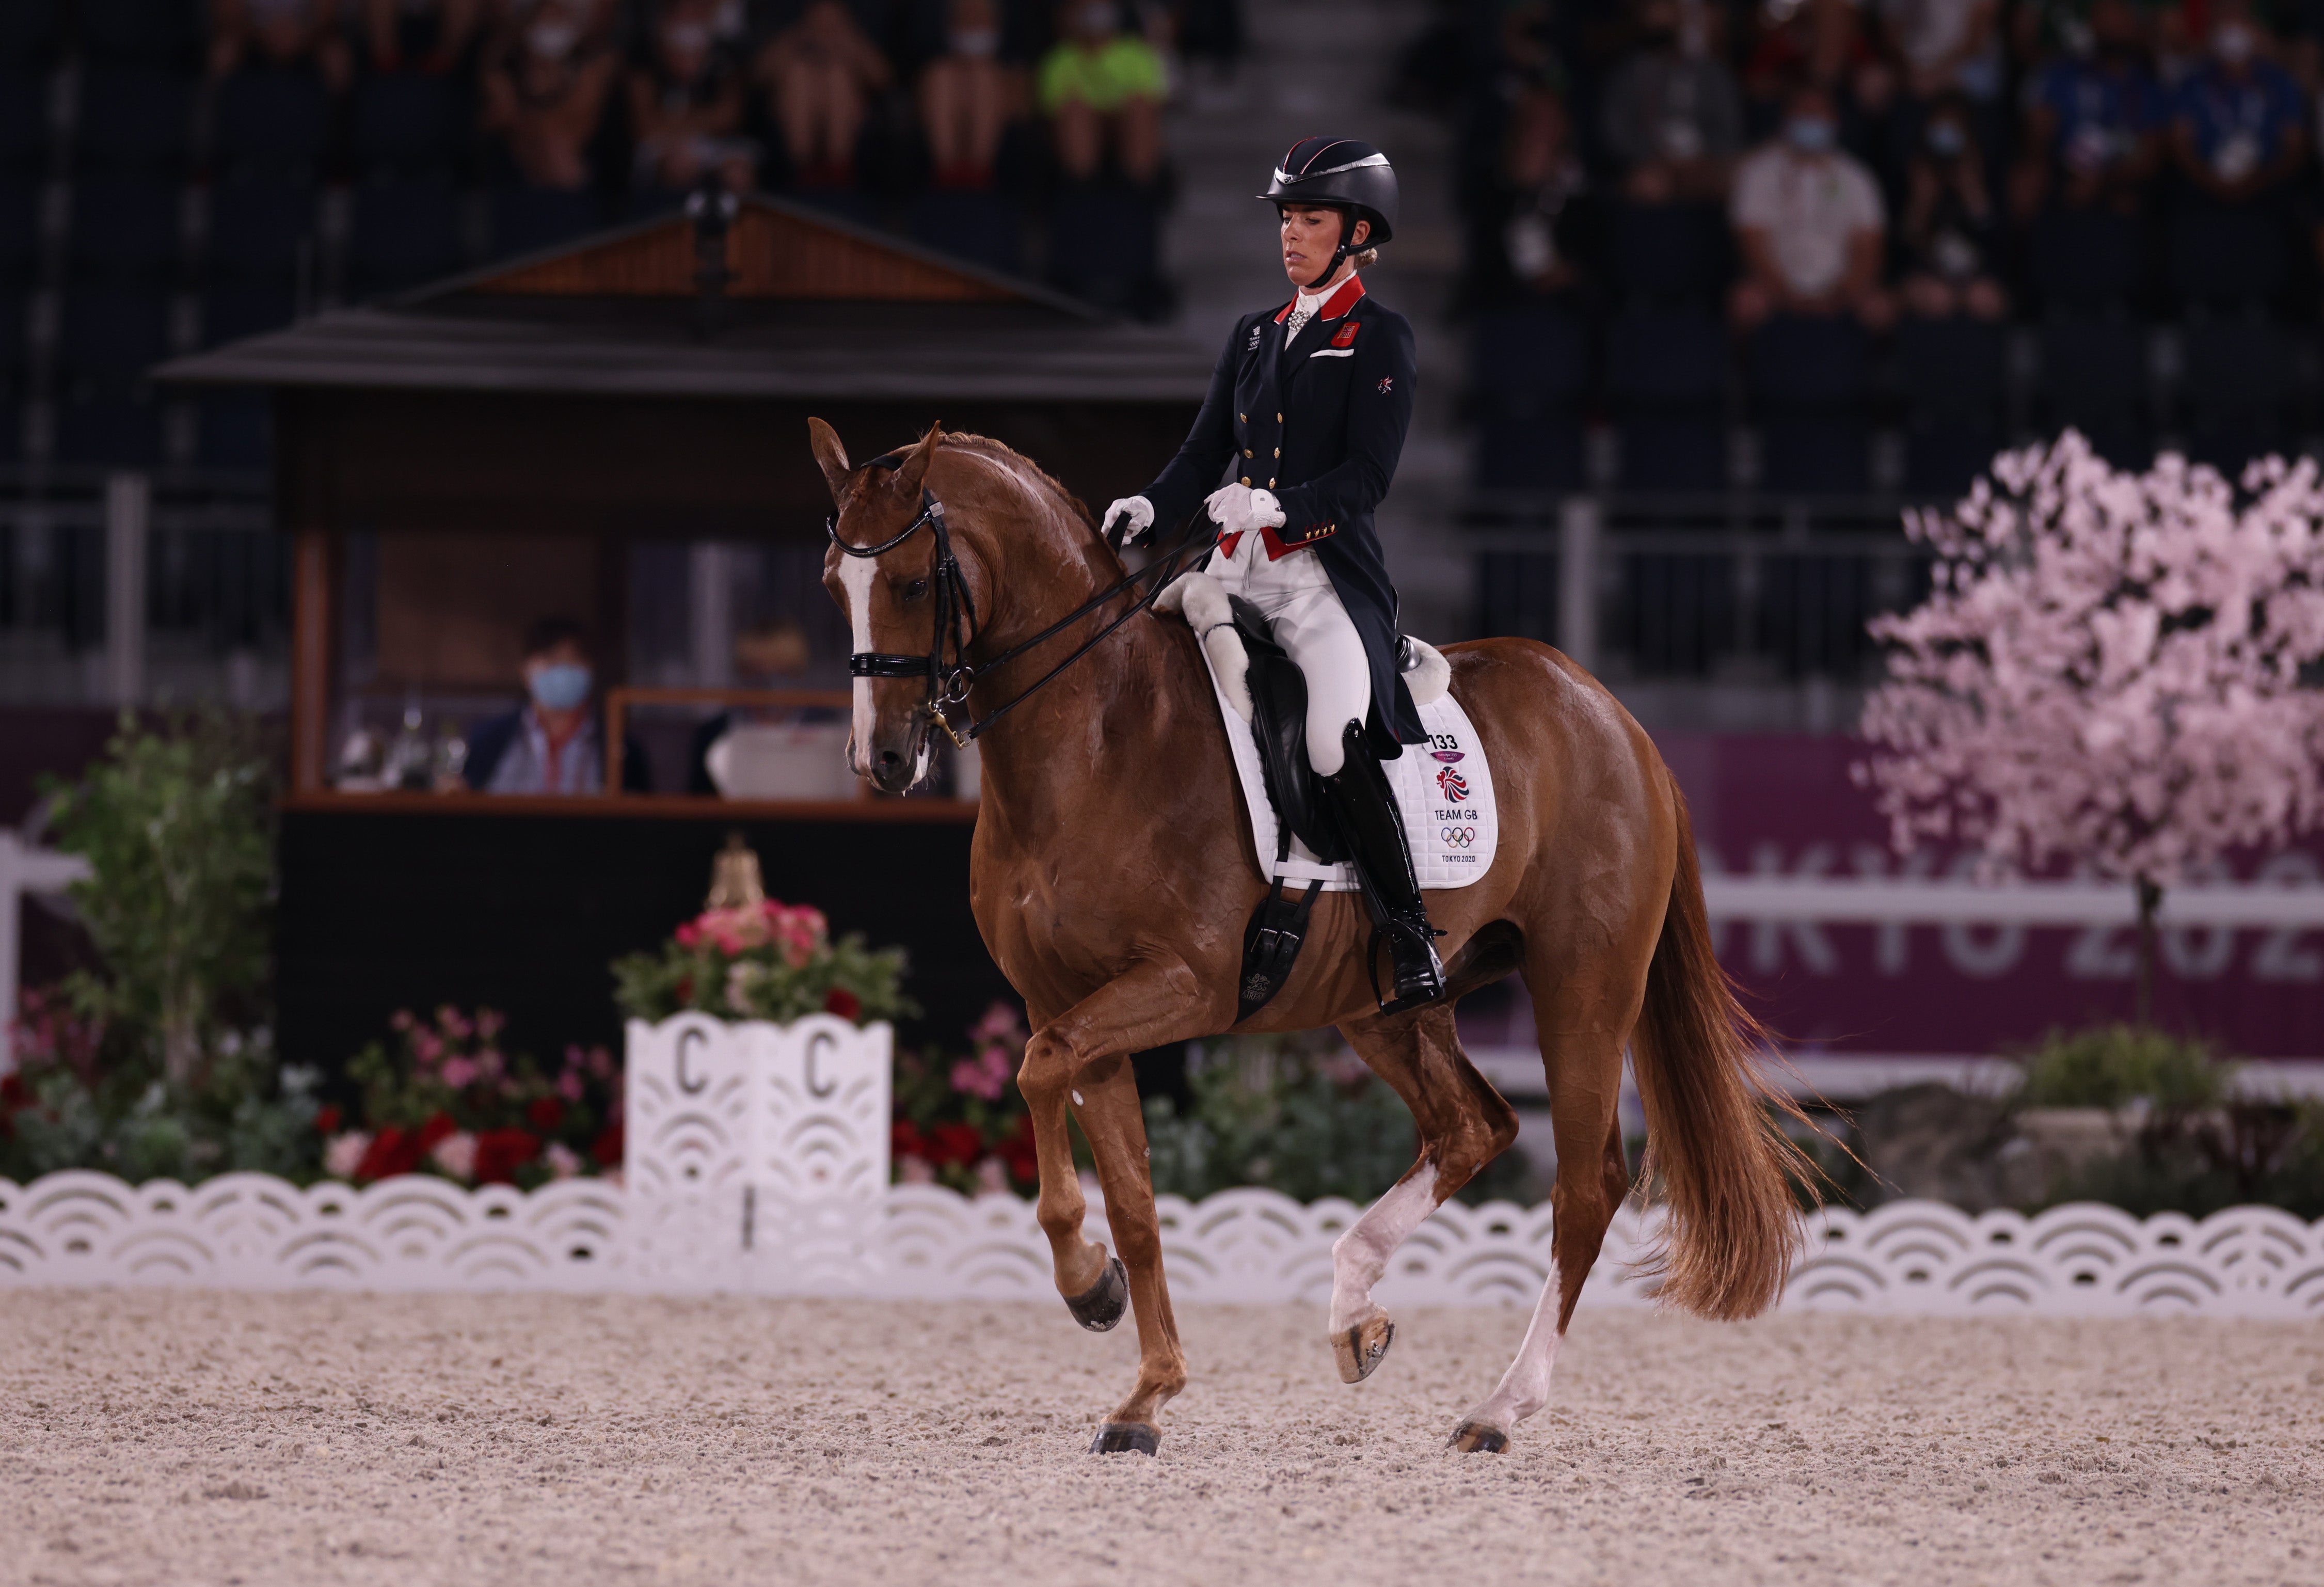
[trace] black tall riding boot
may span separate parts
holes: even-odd
[[[1339,773],[1317,780],[1353,859],[1363,895],[1377,929],[1388,944],[1393,969],[1393,998],[1382,1001],[1382,1011],[1391,1012],[1439,1000],[1445,991],[1444,973],[1411,861],[1403,824],[1383,767],[1366,744],[1360,723],[1350,722],[1344,736],[1345,760]]]

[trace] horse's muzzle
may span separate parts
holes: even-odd
[[[859,751],[857,770],[884,793],[903,794],[919,781],[926,771],[928,759],[928,724],[923,713],[914,712],[901,727],[876,734],[871,743]]]

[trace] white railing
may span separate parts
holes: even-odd
[[[1029,1203],[1005,1195],[971,1200],[937,1186],[896,1186],[836,1216],[830,1206],[778,1221],[671,1220],[667,1202],[609,1180],[567,1180],[529,1194],[407,1176],[357,1189],[235,1174],[189,1187],[163,1180],[133,1187],[107,1176],[74,1170],[20,1186],[0,1179],[0,1287],[108,1285],[281,1289],[706,1293],[1054,1301],[1048,1246]],[[1809,1215],[1784,1307],[1901,1315],[2200,1315],[2324,1321],[2324,1230],[2271,1208],[2238,1208],[2199,1222],[2171,1213],[2142,1221],[2101,1205],[1972,1216],[1940,1204],[1903,1201],[1866,1214],[1828,1210]],[[1245,1188],[1194,1203],[1162,1197],[1165,1261],[1177,1300],[1324,1306],[1331,1284],[1331,1242],[1360,1209],[1339,1199],[1303,1205],[1273,1192]],[[1533,1305],[1549,1269],[1553,1212],[1506,1204],[1442,1208],[1399,1251],[1377,1293],[1390,1306]],[[1659,1232],[1660,1213],[1628,1205],[1618,1215],[1581,1302],[1592,1307],[1650,1305],[1652,1287],[1632,1270]],[[1100,1205],[1085,1225],[1092,1239],[1110,1239]]]
[[[1707,909],[1714,920],[1890,925],[2020,925],[2047,927],[2126,927],[2137,921],[2136,900],[2130,885],[2082,881],[2021,881],[1990,885],[1947,878],[1748,875],[1712,873],[1702,877]],[[2276,929],[2324,928],[2324,886],[2299,883],[2225,882],[2191,885],[2165,891],[2157,916],[2159,926]]]

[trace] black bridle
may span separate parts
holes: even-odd
[[[836,512],[826,521],[826,532],[833,545],[847,557],[871,560],[900,546],[925,526],[934,534],[936,549],[931,579],[935,605],[931,648],[926,655],[855,651],[848,659],[851,677],[865,678],[927,678],[926,709],[958,750],[964,750],[1000,719],[1049,684],[1131,618],[1148,608],[1176,576],[1189,549],[1198,558],[1218,544],[1222,535],[1216,532],[1198,549],[1187,543],[1115,582],[1030,638],[982,662],[972,662],[967,652],[978,637],[979,621],[964,575],[954,552],[944,509],[932,492],[922,490],[920,512],[898,534],[877,545],[857,546],[840,538]],[[967,697],[980,675],[994,670],[1042,644],[1158,570],[1167,570],[1150,590],[1032,685],[979,720],[966,709]],[[955,705],[964,709],[964,724],[955,728],[946,712]]]

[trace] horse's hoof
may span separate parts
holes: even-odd
[[[1508,1448],[1508,1436],[1503,1431],[1475,1422],[1463,1422],[1455,1429],[1449,1441],[1451,1447],[1462,1453],[1500,1453]]]
[[[1384,1359],[1395,1336],[1395,1325],[1388,1316],[1380,1315],[1333,1336],[1332,1342],[1341,1378],[1351,1385],[1368,1379]]]
[[[1159,1438],[1158,1430],[1145,1422],[1109,1422],[1102,1424],[1091,1447],[1092,1453],[1138,1453],[1150,1457],[1157,1454]]]
[[[1086,1292],[1065,1299],[1071,1314],[1084,1329],[1094,1332],[1111,1331],[1121,1319],[1128,1306],[1129,1290],[1125,1267],[1118,1257],[1111,1257],[1102,1276]]]

